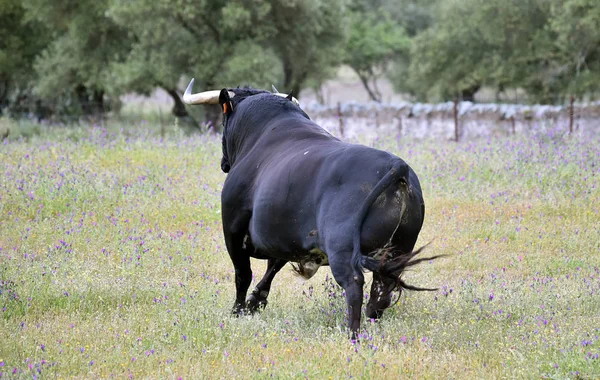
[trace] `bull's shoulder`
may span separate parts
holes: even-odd
[[[228,174],[225,180],[221,194],[222,201],[247,198],[249,193],[253,186],[255,174],[243,166],[247,165],[241,165],[236,165]]]

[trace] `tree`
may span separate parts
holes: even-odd
[[[325,6],[325,1],[309,0],[305,1],[259,0],[250,2],[242,0],[216,1],[162,0],[137,0],[125,2],[115,0],[111,2],[110,15],[119,25],[127,26],[136,39],[134,46],[126,61],[114,65],[115,81],[123,89],[146,93],[157,87],[162,87],[172,96],[175,105],[173,110],[176,116],[188,118],[188,114],[179,96],[178,84],[182,75],[188,78],[195,76],[203,89],[217,89],[239,85],[251,85],[262,87],[275,83],[297,94],[308,79],[317,76],[337,60],[329,54],[336,46],[336,41],[342,38],[334,21],[339,19],[338,9]],[[207,106],[207,117],[216,127],[220,112],[218,107]]]
[[[473,66],[485,58],[485,52],[489,47],[485,40],[478,38],[476,31],[478,26],[475,16],[474,2],[479,0],[471,0],[461,1],[449,0],[443,4],[436,21],[433,26],[416,36],[413,41],[410,55],[411,59],[407,77],[404,84],[418,99],[446,100],[454,97],[469,89],[476,88],[481,85],[481,75]]]
[[[407,85],[406,78],[411,59],[410,53],[411,39],[432,25],[439,0],[353,0],[351,7],[360,22],[362,14],[375,19],[372,24],[376,26],[381,24],[388,25],[378,28],[392,31],[388,37],[390,42],[396,41],[387,47],[392,53],[386,58],[382,58],[385,62],[385,76],[388,77],[398,92],[412,92]],[[360,25],[361,30],[368,30],[372,37],[371,39],[376,45],[382,38],[378,36],[373,36],[373,31],[370,30],[371,25]]]
[[[552,91],[554,87],[559,87],[562,94],[567,94],[581,99],[587,95],[593,96],[598,90],[600,81],[600,2],[593,0],[573,0],[561,1],[555,0],[551,8],[551,12],[549,29],[555,34],[554,45],[556,58],[551,60],[551,64],[547,65],[546,76],[550,85],[542,88],[542,96],[548,96],[547,92]]]
[[[435,9],[439,6],[440,0],[382,0],[378,1],[372,0],[370,1],[378,3],[378,9],[388,15],[390,19],[403,29],[409,37],[413,37],[431,26],[435,18]]]
[[[446,100],[458,97],[467,100],[472,100],[475,93],[481,86],[486,85],[498,88],[515,87],[535,87],[539,81],[536,71],[539,67],[540,55],[547,51],[548,43],[551,39],[544,29],[548,22],[548,2],[537,0],[449,0],[442,3],[433,26],[415,37],[411,50],[411,61],[407,77],[408,86],[418,99]]]
[[[249,4],[241,0],[223,1],[151,0],[139,0],[124,2],[114,0],[111,4],[109,16],[120,25],[128,27],[135,40],[133,47],[125,61],[113,65],[115,83],[120,90],[148,93],[157,87],[163,88],[174,100],[173,114],[188,123],[199,127],[189,115],[180,97],[179,82],[183,75],[187,80],[194,75],[203,89],[219,89],[234,84],[263,84],[268,81],[274,82],[277,63],[273,53],[256,43],[270,35],[272,29],[267,18],[270,6],[267,2],[258,0]],[[207,106],[206,119],[217,126],[221,111],[215,106]]]
[[[342,51],[346,30],[346,11],[345,0],[268,0],[271,6],[267,21],[274,28],[266,42],[274,51],[282,63],[283,74],[282,87],[286,92],[290,91],[298,95],[303,87],[310,81],[321,83],[333,73],[332,68],[338,66],[342,59]]]
[[[48,33],[44,26],[26,18],[26,11],[19,0],[2,0],[0,4],[0,115],[6,111],[18,116],[39,111],[36,106],[38,102],[32,91],[33,82],[32,77],[34,59],[44,48],[49,40]]]
[[[446,100],[458,97],[471,101],[476,90],[483,86],[495,88],[499,91],[510,88],[520,88],[525,90],[530,101],[542,103],[562,103],[567,95],[583,98],[597,91],[600,75],[600,2],[589,0],[449,0],[442,3],[432,26],[414,38],[410,56],[411,61],[403,84],[419,99]]]
[[[23,3],[31,20],[40,22],[52,31],[52,40],[35,62],[34,67],[37,74],[35,90],[48,106],[53,108],[53,112],[72,115],[93,115],[100,116],[111,109],[113,102],[118,102],[118,94],[109,92],[110,63],[124,59],[130,48],[131,41],[126,30],[113,22],[106,15],[109,0],[83,0],[75,2],[68,0],[24,0]]]
[[[349,35],[346,45],[344,58],[343,62],[349,66],[355,71],[369,95],[370,99],[377,102],[381,101],[382,96],[377,87],[377,79],[386,73],[392,60],[397,59],[408,53],[410,41],[404,30],[389,18],[379,12],[370,12],[366,13],[355,11],[350,14],[351,23]]]

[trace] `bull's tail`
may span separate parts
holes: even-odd
[[[394,163],[392,167],[376,185],[368,195],[361,206],[357,216],[353,237],[353,247],[352,262],[353,268],[357,271],[362,271],[365,269],[373,271],[377,271],[381,262],[373,258],[362,255],[360,248],[360,239],[362,227],[370,209],[379,196],[388,188],[392,185],[404,178],[408,185],[409,166],[404,161],[399,160]]]
[[[399,159],[393,166],[384,176],[367,196],[360,209],[357,218],[353,238],[353,247],[352,262],[353,268],[357,271],[369,270],[373,272],[378,272],[380,276],[389,279],[392,287],[388,291],[401,288],[420,291],[425,290],[436,290],[438,289],[421,288],[409,285],[404,282],[401,277],[403,271],[407,268],[427,260],[432,260],[445,255],[439,255],[411,260],[424,249],[427,245],[413,251],[393,257],[389,257],[387,253],[379,260],[362,254],[360,248],[360,239],[362,226],[372,205],[377,199],[387,188],[403,179],[409,184],[408,178],[409,172],[409,166],[403,161]]]

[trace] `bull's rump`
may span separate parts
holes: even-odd
[[[291,261],[297,261],[318,249],[327,253],[332,250],[352,252],[352,233],[360,207],[369,193],[399,158],[386,152],[362,146],[336,142],[317,146],[296,144],[294,151],[286,150],[284,154],[273,154],[270,159],[261,163],[261,169],[256,178],[252,203],[253,207],[249,230],[254,246],[263,253]],[[416,188],[409,188],[403,181],[390,187],[381,195],[370,209],[361,231],[361,252],[370,253],[389,243],[392,237],[414,236],[408,245],[413,245],[422,223],[421,190],[413,172]],[[421,221],[416,229],[412,221],[415,217]]]

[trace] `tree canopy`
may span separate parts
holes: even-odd
[[[524,89],[531,102],[552,103],[561,102],[565,96],[570,95],[580,98],[594,93],[597,89],[599,38],[599,3],[594,0],[448,0],[440,2],[432,24],[413,39],[410,55],[410,67],[405,71],[406,88],[419,100],[446,100],[458,97],[472,100],[475,91],[484,85],[493,88],[500,92],[512,87]]]
[[[345,49],[343,62],[352,68],[357,74],[372,100],[380,102],[382,97],[377,85],[377,79],[386,74],[392,62],[407,54],[410,45],[410,41],[403,28],[394,22],[385,13],[377,12],[352,12],[349,17],[351,21],[351,27]]]
[[[373,100],[382,100],[377,88],[377,79],[388,77],[396,90],[423,101],[442,101],[459,98],[471,100],[480,88],[492,89],[499,94],[516,88],[525,94],[524,102],[560,103],[571,97],[578,99],[595,99],[600,81],[600,2],[593,0],[252,0],[131,0],[126,2],[115,0],[0,0],[0,112],[18,116],[34,115],[40,118],[105,114],[118,108],[120,95],[133,92],[147,94],[161,87],[174,99],[173,114],[196,125],[179,97],[185,83],[193,75],[201,88],[217,89],[239,85],[269,88],[271,84],[297,95],[307,86],[318,89],[343,63],[354,70]],[[216,122],[220,112],[210,108],[205,111],[206,119]]]
[[[35,60],[33,65],[36,73],[36,77],[34,90],[48,107],[53,108],[55,112],[94,114],[103,114],[111,109],[111,100],[116,101],[119,94],[109,92],[111,75],[110,64],[124,59],[131,46],[131,41],[126,29],[121,27],[106,15],[109,0],[83,0],[79,1],[63,0],[23,0],[28,18],[45,26],[51,33],[52,38]]]
[[[27,12],[20,0],[0,0],[0,115],[9,107],[13,108],[15,113],[21,114],[30,112],[37,102],[31,89],[34,78],[33,65],[36,58],[50,42],[50,38],[45,27],[27,17]]]

